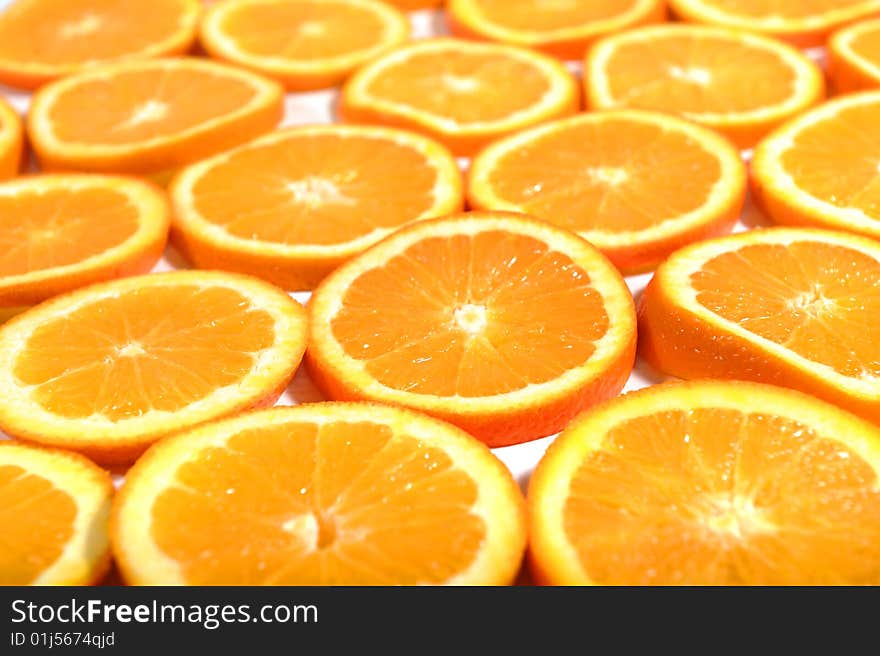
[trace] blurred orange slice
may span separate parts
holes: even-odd
[[[19,172],[23,151],[24,132],[21,118],[15,109],[4,100],[0,99],[0,180],[13,177]]]
[[[486,447],[451,425],[411,412],[378,405],[321,403],[265,410],[203,427],[158,443],[129,472],[113,512],[112,533],[115,553],[126,581],[132,584],[322,585],[511,584],[519,568],[526,541],[523,498],[511,475]]]
[[[836,32],[828,42],[828,51],[829,72],[835,91],[845,93],[867,89],[875,89],[880,87],[880,20],[870,20],[857,23]]]
[[[494,139],[547,120],[575,113],[579,107],[579,94],[576,81],[561,63],[545,55],[518,47],[445,38],[418,41],[403,46],[369,63],[354,74],[344,86],[339,107],[340,114],[346,121],[407,127],[428,134],[450,147],[456,155],[470,156]]]
[[[200,24],[200,41],[211,56],[242,66],[282,82],[288,89],[301,91],[329,87],[339,84],[355,69],[391,48],[404,42],[409,37],[410,25],[407,16],[378,0],[232,0],[213,5]]]
[[[443,146],[417,134],[379,127],[337,125],[300,127],[272,133],[246,145],[185,169],[170,185],[175,210],[174,241],[199,268],[219,268],[254,274],[288,289],[310,289],[337,266],[408,222],[451,213],[462,209],[462,178],[455,159]]]
[[[272,129],[283,116],[283,88],[275,82],[233,67],[202,59],[182,58],[153,60],[106,65],[63,78],[40,89],[33,97],[27,123],[30,140],[44,169],[143,174],[160,174],[242,143]]]

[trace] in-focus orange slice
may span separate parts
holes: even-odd
[[[405,14],[378,0],[228,0],[211,7],[200,24],[200,41],[211,56],[242,66],[280,81],[290,90],[308,90],[329,87],[339,84],[356,68],[406,40],[410,32],[410,24]]]
[[[834,90],[839,93],[845,93],[867,89],[875,89],[880,87],[880,19],[862,21],[835,32],[829,41],[827,50],[829,74]]]
[[[842,410],[801,393],[754,383],[708,381],[664,384],[625,395],[581,416],[553,443],[531,478],[529,493],[531,563],[539,581],[552,584],[779,585],[880,584],[880,429]]]
[[[526,543],[524,503],[510,472],[482,444],[450,425],[413,412],[378,405],[324,403],[266,410],[211,424],[155,445],[129,472],[114,509],[111,529],[115,553],[126,581],[135,584],[208,584],[285,585],[510,584],[516,576]]]
[[[114,485],[109,474],[81,456],[59,450],[50,450],[0,440],[0,489],[4,498],[0,513],[4,536],[0,543],[0,585],[86,585],[98,583],[110,566],[110,549],[107,525]]]
[[[738,150],[715,132],[674,117],[652,112],[615,110],[581,115],[551,122],[493,143],[473,159],[468,175],[468,204],[475,209],[518,211],[531,214],[578,233],[602,251],[622,272],[631,273],[653,267],[676,248],[700,239],[724,233],[732,227],[741,212],[747,185],[746,171]]]
[[[170,220],[170,209],[166,198],[159,190],[146,183],[130,178],[95,175],[62,174],[25,177],[0,183],[0,308],[33,305],[56,295],[91,283],[150,271],[161,256],[165,246]]]
[[[301,127],[271,133],[240,148],[185,168],[170,186],[174,207],[174,241],[183,253],[200,268],[218,268],[254,274],[288,289],[311,289],[333,269],[407,222],[452,213],[463,208],[462,178],[455,159],[442,145],[414,133],[379,127],[334,125]]]
[[[722,28],[687,25],[660,25],[639,28],[602,39],[588,52],[585,65],[585,82],[588,106],[598,109],[629,107],[675,113],[718,130],[742,148],[749,148],[775,127],[822,100],[824,96],[824,79],[821,70],[805,55],[796,49],[773,39]]]
[[[880,239],[880,91],[855,94],[830,101],[788,123],[762,142],[755,151],[752,163],[752,186],[757,202],[769,217],[779,223],[793,225],[809,225],[845,230]]]
[[[673,11],[681,20],[712,24],[754,32],[760,32],[792,43],[800,47],[823,46],[829,33],[837,28],[873,15],[880,13],[880,0],[668,0]]]
[[[309,304],[310,342],[306,358],[312,377],[331,398],[342,400],[371,400],[411,407],[454,423],[492,446],[503,446],[559,432],[578,411],[620,392],[631,371],[635,344],[635,321],[632,297],[618,272],[593,246],[570,232],[528,216],[503,213],[477,213],[415,223],[400,230],[335,271],[317,288]]]
[[[207,421],[275,401],[292,378],[306,345],[306,320],[303,308],[281,290],[251,277],[215,272],[179,272],[133,277],[90,286],[36,306],[0,326],[0,429],[13,437],[78,450],[104,463],[129,462],[155,440]]]
[[[663,22],[666,13],[664,0],[606,0],[599,2],[592,0],[450,0],[447,7],[448,19],[452,32],[459,36],[497,41],[538,49],[552,55],[569,60],[581,59],[586,49],[596,38],[641,24]]]
[[[575,113],[579,107],[579,93],[575,79],[560,62],[540,53],[512,46],[447,38],[417,41],[394,50],[359,69],[345,84],[340,100],[339,111],[344,120],[360,123],[376,123],[409,128],[426,133],[450,147],[458,155],[471,155],[493,140],[547,120]]]
[[[278,83],[240,69],[203,59],[177,58],[106,65],[64,78],[43,87],[34,95],[27,121],[29,137],[43,169],[146,174],[164,173],[242,143],[272,129],[283,116],[283,89]]]
[[[0,180],[13,177],[19,172],[23,151],[24,131],[22,121],[16,110],[0,97]]]
[[[185,53],[194,42],[201,6],[197,0],[13,0],[0,16],[0,82],[12,86],[32,89],[57,78],[77,72],[96,64],[125,59],[139,59]]]
[[[639,341],[642,354],[661,371],[683,378],[736,378],[776,384],[810,393],[880,423],[880,345],[873,331],[880,319],[880,242],[845,233],[807,229],[770,228],[699,243],[678,251],[660,266],[641,299]]]

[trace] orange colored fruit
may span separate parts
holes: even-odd
[[[23,128],[22,121],[15,109],[4,100],[0,98],[0,180],[14,177],[19,172],[23,151]]]
[[[133,584],[182,584],[285,585],[510,584],[518,572],[526,541],[524,502],[510,473],[485,446],[452,426],[419,414],[379,405],[324,403],[266,410],[207,425],[157,444],[131,469],[114,508],[111,533],[116,557],[126,581]]]
[[[560,62],[539,53],[512,46],[445,38],[416,41],[392,51],[359,69],[347,82],[340,97],[339,112],[344,120],[357,123],[376,123],[408,128],[428,134],[450,147],[456,155],[470,156],[493,140],[547,120],[575,113],[579,107],[579,95],[575,79]]]
[[[0,543],[0,585],[87,585],[99,582],[110,566],[110,549],[107,525],[113,492],[113,485],[109,474],[81,456],[59,450],[48,450],[0,440],[0,487],[3,491],[3,503],[0,507],[0,520],[3,526],[3,539]]]
[[[643,24],[662,22],[666,13],[664,0],[614,0],[599,2],[588,0],[451,0],[448,4],[448,19],[452,32],[458,36],[497,41],[534,48],[563,59],[573,60],[582,58],[587,47],[598,37]]]
[[[133,277],[95,285],[47,301],[9,320],[0,330],[0,430],[17,438],[80,451],[104,463],[129,462],[157,439],[207,421],[275,401],[294,374],[306,345],[306,321],[304,309],[284,292],[254,278],[218,272],[184,271]]]
[[[880,1],[875,0],[668,0],[676,16],[685,21],[718,25],[753,32],[758,32],[787,41],[801,47],[823,46],[829,33],[842,26],[876,14],[880,13]]]
[[[389,4],[400,8],[407,11],[411,11],[425,9],[429,9],[442,6],[444,4],[444,0],[384,0]]]
[[[835,32],[829,40],[827,49],[829,76],[835,91],[839,93],[845,93],[880,87],[880,19],[862,21]]]
[[[531,478],[528,497],[530,516],[530,558],[539,581],[552,584],[697,585],[811,585],[880,583],[880,484],[880,429],[833,406],[797,392],[755,383],[707,381],[658,385],[615,399],[575,420],[551,446]]]
[[[0,82],[11,86],[32,89],[52,80],[81,71],[98,64],[127,59],[140,59],[185,53],[194,42],[201,6],[197,0],[57,0],[13,0],[0,16]]]
[[[455,158],[442,146],[420,135],[388,128],[332,125],[300,127],[274,132],[237,149],[200,162],[183,170],[170,186],[175,216],[173,238],[179,249],[199,268],[219,268],[254,274],[288,289],[311,289],[333,269],[407,222],[457,212],[463,205],[462,179]]]
[[[200,24],[200,41],[211,56],[244,67],[282,82],[288,89],[298,91],[331,87],[340,83],[355,69],[388,50],[406,41],[410,32],[410,24],[405,14],[378,0],[232,0],[213,5]]]
[[[749,232],[689,246],[675,253],[659,267],[641,299],[639,341],[642,354],[661,371],[683,378],[733,378],[765,382],[798,389],[831,402],[875,422],[880,422],[880,346],[871,331],[880,319],[880,242],[845,233],[807,229],[774,228]]]
[[[170,221],[170,208],[164,195],[151,185],[134,179],[95,175],[65,174],[31,176],[0,183],[0,308],[32,305],[64,292],[96,282],[150,271],[163,254]]]
[[[880,239],[880,157],[877,146],[880,141],[880,90],[851,95],[833,100],[791,121],[762,142],[755,151],[752,163],[752,183],[755,199],[770,218],[781,224],[826,227],[858,233]]]
[[[27,121],[28,134],[43,169],[144,174],[161,174],[242,143],[272,129],[283,116],[283,88],[275,82],[236,68],[202,59],[181,58],[140,61],[106,65],[64,78],[43,87],[34,95]]]
[[[522,214],[476,213],[414,223],[400,230],[333,272],[316,290],[309,303],[310,341],[306,361],[313,379],[331,399],[380,401],[420,410],[458,425],[493,447],[521,442],[556,433],[580,410],[619,393],[632,370],[635,345],[635,318],[632,297],[618,272],[593,246],[570,232]]]
[[[475,209],[518,211],[531,214],[577,233],[602,251],[622,272],[633,273],[655,266],[672,251],[688,243],[729,231],[740,215],[747,187],[746,169],[736,148],[712,131],[671,116],[652,112],[620,110],[585,114],[544,124],[491,144],[473,159],[468,175],[468,204]]]
[[[792,47],[769,38],[721,28],[671,24],[639,28],[602,39],[588,52],[585,65],[585,82],[588,105],[595,109],[626,107],[671,112],[718,130],[741,148],[750,148],[771,130],[824,98],[824,79],[821,70],[804,54]]]

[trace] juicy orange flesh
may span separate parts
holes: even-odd
[[[490,183],[496,195],[524,211],[577,232],[593,230],[614,231],[645,229],[698,209],[706,202],[721,173],[718,159],[689,136],[653,125],[618,119],[609,119],[598,123],[581,124],[559,129],[505,154],[490,175]]]
[[[228,288],[170,285],[145,287],[93,301],[40,325],[23,346],[14,364],[14,374],[22,384],[33,386],[32,398],[50,413],[77,420],[98,413],[113,421],[134,418],[151,411],[176,411],[212,394],[217,388],[238,384],[251,369],[257,352],[272,345],[275,326],[268,312],[253,308],[241,294]]]
[[[160,493],[151,510],[151,533],[159,549],[179,564],[188,584],[365,584],[440,583],[469,568],[485,536],[484,521],[470,511],[478,496],[474,481],[457,467],[446,453],[411,435],[395,434],[388,426],[367,422],[334,422],[319,424],[297,422],[246,430],[230,438],[225,444],[205,448],[177,470],[172,486]]]
[[[796,80],[795,72],[774,53],[728,39],[676,35],[653,37],[640,42],[627,42],[616,48],[606,65],[605,72],[611,97],[618,103],[631,107],[683,113],[720,113],[743,112],[781,103],[791,97]]]
[[[49,65],[74,65],[92,61],[109,59],[137,52],[171,37],[180,29],[185,5],[178,0],[97,0],[27,1],[12,3],[11,8],[0,15],[0,58]]]
[[[377,268],[370,269],[351,283],[331,324],[334,337],[350,357],[361,360],[371,376],[388,387],[418,394],[477,397],[509,392],[550,380],[588,361],[595,350],[595,342],[608,330],[609,320],[600,294],[591,285],[589,275],[568,257],[531,237],[499,231],[484,231],[473,236],[433,237],[418,242]],[[383,303],[377,307],[376,290],[382,290]]]
[[[337,56],[374,47],[381,41],[385,28],[384,24],[374,11],[341,3],[314,0],[288,3],[245,5],[228,11],[222,24],[223,31],[234,40],[239,48],[251,54],[299,60],[312,60]]]
[[[880,147],[880,104],[856,106],[843,109],[831,119],[820,121],[798,132],[793,143],[781,154],[781,164],[799,188],[819,199],[839,207],[854,208],[875,219],[880,219],[880,157],[877,152]]]
[[[369,83],[367,91],[369,95],[467,124],[505,119],[512,113],[530,108],[548,92],[549,85],[543,73],[530,64],[503,56],[468,53],[451,49],[438,52],[425,52],[412,54],[404,61],[387,67]]]
[[[880,307],[880,262],[860,252],[840,246],[817,242],[796,242],[789,245],[751,245],[718,256],[701,265],[701,270],[691,275],[690,282],[701,305],[751,332],[781,345],[812,361],[830,366],[843,375],[869,379],[880,375],[880,344],[873,336]]]
[[[118,73],[109,78],[84,81],[58,94],[48,114],[55,133],[61,141],[112,145],[139,142],[182,132],[239,110],[252,101],[255,95],[253,87],[241,80],[186,68],[157,68]]]
[[[850,448],[790,418],[715,408],[664,411],[624,421],[605,434],[600,449],[589,454],[574,476],[563,512],[564,529],[589,577],[600,584],[782,584],[875,583],[880,582],[880,493],[876,471]]]
[[[701,0],[701,4],[718,9],[730,15],[754,18],[775,18],[782,17],[796,19],[818,16],[833,10],[838,10],[865,4],[865,0]]]
[[[31,583],[48,567],[60,557],[67,542],[72,537],[77,508],[70,495],[54,486],[49,480],[29,472],[17,465],[0,465],[0,493],[4,502],[0,507],[0,524],[3,528],[0,540],[0,585],[26,585]]]
[[[421,216],[434,205],[433,191],[437,175],[424,156],[412,149],[389,140],[331,135],[299,135],[274,143],[239,151],[206,172],[194,185],[193,196],[196,210],[211,223],[222,225],[226,231],[238,237],[287,244],[334,244],[348,241],[379,228],[392,228]]]
[[[582,26],[615,18],[631,10],[636,0],[604,0],[600,2],[588,0],[476,0],[472,3],[481,16],[496,24],[509,28],[530,31],[558,30]]]
[[[876,65],[880,66],[880,26],[875,26],[870,29],[863,30],[851,39],[849,45],[853,52]]]
[[[125,242],[138,230],[138,212],[125,195],[114,190],[91,188],[78,190],[56,189],[19,193],[15,195],[0,195],[0,276],[12,276],[80,262]]]

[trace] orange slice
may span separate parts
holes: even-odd
[[[206,14],[200,26],[200,41],[211,56],[245,67],[282,82],[288,89],[300,91],[330,87],[341,83],[353,70],[408,39],[411,24],[403,13],[377,0],[233,0],[214,5]]]
[[[22,121],[16,110],[0,97],[0,180],[13,177],[19,172],[23,151],[23,128]]]
[[[344,119],[352,122],[387,124],[424,132],[449,146],[458,155],[471,155],[492,140],[547,120],[575,113],[579,107],[577,82],[561,63],[545,55],[516,47],[446,38],[417,41],[399,48],[366,65],[354,74],[345,85],[340,99],[339,112]]]
[[[542,437],[559,431],[579,410],[619,393],[632,370],[635,340],[633,299],[618,272],[595,248],[572,233],[522,214],[464,214],[413,224],[397,232],[332,273],[316,290],[309,304],[310,343],[306,358],[313,379],[331,398],[343,400],[367,399],[411,407],[454,423],[490,445],[501,446]]]
[[[0,489],[3,495],[0,517],[3,527],[3,539],[0,543],[0,585],[87,585],[99,582],[110,566],[110,549],[107,525],[114,485],[109,474],[81,456],[63,451],[43,449],[5,441],[0,443]]]
[[[880,320],[880,242],[857,236],[821,230],[776,228],[759,230],[689,246],[672,255],[657,271],[641,299],[639,343],[643,355],[660,370],[682,378],[736,378],[772,383],[805,391],[880,423],[880,345],[871,332]]]
[[[386,128],[335,125],[302,127],[274,132],[244,146],[188,167],[170,184],[175,213],[174,240],[182,252],[200,268],[219,268],[251,273],[289,289],[311,289],[333,269],[407,222],[451,213],[462,209],[462,180],[455,158],[442,146],[417,134]]]
[[[306,322],[304,309],[282,291],[254,278],[216,272],[194,271],[133,277],[94,285],[51,300],[19,315],[0,328],[0,430],[19,438],[80,451],[104,463],[128,462],[159,438],[209,420],[275,401],[293,376],[305,348]]]
[[[460,36],[497,41],[538,49],[552,55],[569,60],[580,59],[589,45],[598,37],[638,25],[663,21],[666,13],[664,0],[615,0],[599,2],[591,0],[450,0],[448,7],[448,18],[452,32]]]
[[[170,208],[163,194],[149,184],[133,179],[108,176],[67,174],[31,176],[0,183],[0,308],[33,305],[56,295],[91,283],[150,271],[163,253],[170,221]]]
[[[762,142],[755,152],[752,164],[752,183],[756,199],[766,214],[778,223],[794,225],[810,225],[840,229],[880,238],[880,104],[880,92],[865,92],[833,100],[793,120]]]
[[[198,0],[124,0],[15,0],[0,16],[0,81],[11,86],[32,89],[57,78],[77,72],[96,64],[125,59],[139,59],[185,53],[194,42],[201,7]]]
[[[804,54],[792,47],[769,38],[726,29],[688,25],[659,25],[639,28],[602,39],[588,53],[585,65],[585,83],[588,105],[594,108],[630,107],[675,113],[718,130],[742,148],[749,148],[775,127],[824,99],[824,79],[821,70]]]
[[[829,41],[827,50],[828,58],[829,75],[836,93],[845,93],[867,89],[875,89],[880,87],[880,19],[863,21],[835,32]]]
[[[270,130],[279,122],[283,114],[283,88],[275,82],[236,68],[202,59],[180,58],[106,65],[64,78],[45,86],[34,95],[27,121],[29,137],[44,169],[147,174],[163,173],[239,144]]]
[[[524,502],[513,477],[485,446],[451,425],[408,411],[371,404],[320,403],[266,410],[211,424],[157,444],[130,470],[113,511],[111,534],[115,553],[126,581],[133,584],[180,584],[285,585],[510,584],[518,573],[526,542]]]
[[[533,475],[529,486],[530,554],[538,580],[552,584],[777,585],[880,584],[880,488],[880,429],[835,407],[794,391],[750,383],[708,381],[659,385],[623,396],[581,416],[553,443]]]
[[[680,18],[687,21],[712,24],[766,34],[792,43],[800,47],[824,46],[827,35],[834,29],[880,12],[880,0],[668,0],[673,12]]]
[[[746,171],[738,151],[715,132],[673,117],[653,112],[617,111],[586,114],[547,123],[494,143],[482,151],[471,163],[468,181],[468,203],[472,208],[517,211],[531,214],[578,233],[602,251],[621,270],[630,274],[654,266],[672,251],[688,243],[728,231],[738,219],[747,187]]]

